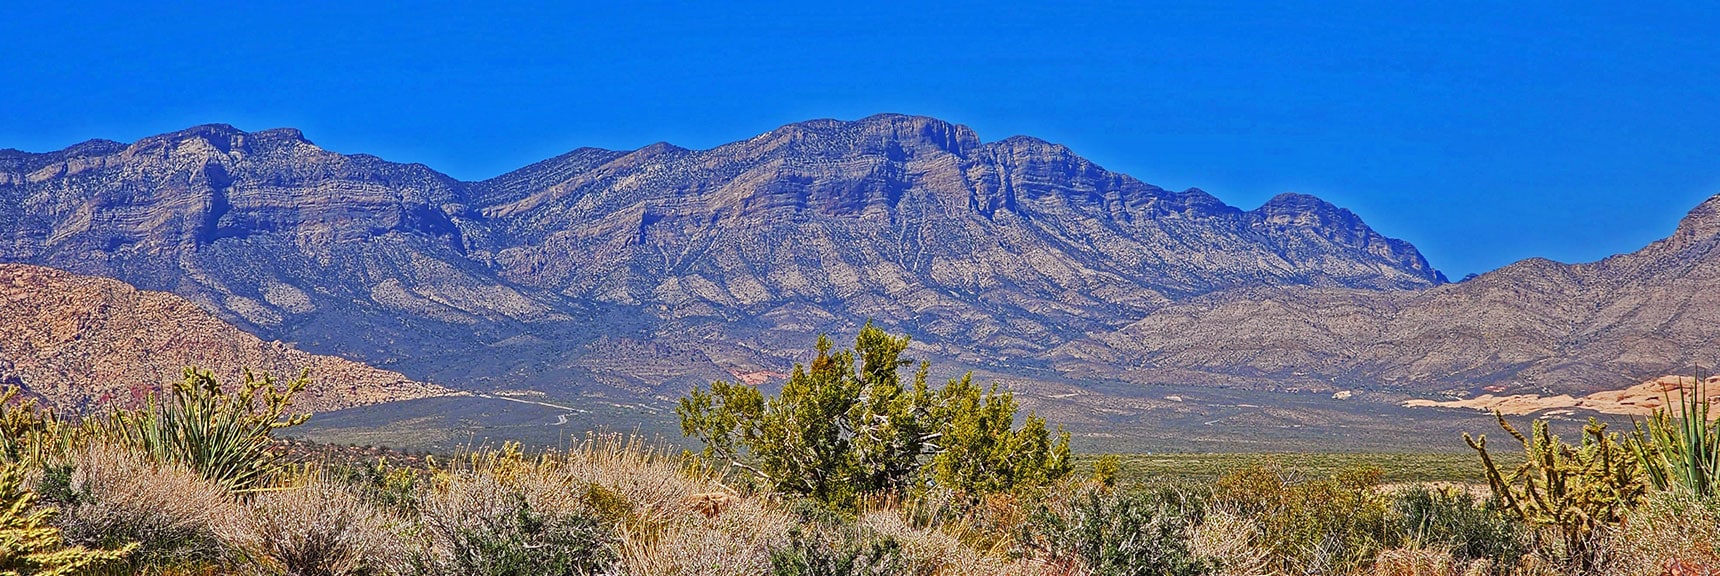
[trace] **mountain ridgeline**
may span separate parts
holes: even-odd
[[[673,397],[695,382],[778,373],[804,354],[813,335],[850,333],[865,320],[915,337],[917,354],[1037,379],[1273,386],[1444,388],[1560,376],[1558,365],[1632,370],[1679,365],[1686,332],[1651,337],[1660,278],[1680,278],[1713,247],[1713,230],[1696,230],[1641,253],[1585,267],[1526,262],[1463,284],[1447,284],[1411,244],[1372,231],[1355,214],[1310,196],[1285,194],[1252,211],[1234,208],[1197,189],[1168,191],[1101,168],[1057,144],[1020,136],[986,143],[965,127],[925,117],[880,115],[851,122],[812,120],[704,151],[657,144],[629,152],[583,148],[483,182],[461,182],[424,166],[325,151],[290,129],[247,132],[217,124],[123,143],[95,140],[52,153],[0,152],[0,262],[29,263],[121,279],[143,289],[176,292],[260,337],[368,362],[422,380],[466,388],[531,387],[618,397]],[[1644,301],[1633,317],[1593,299],[1627,296]],[[1705,314],[1692,299],[1669,314],[1688,319]]]

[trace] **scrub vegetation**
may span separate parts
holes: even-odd
[[[1500,421],[1502,436],[1469,438],[1474,482],[1427,482],[1391,477],[1364,459],[1301,467],[1294,458],[1260,458],[1195,474],[1156,473],[1130,463],[1150,456],[1071,458],[1065,437],[1036,415],[1020,413],[1011,394],[961,378],[933,386],[926,366],[904,362],[908,340],[867,327],[846,350],[822,339],[812,364],[798,368],[779,394],[727,381],[691,391],[678,407],[685,432],[707,447],[696,454],[621,435],[591,435],[560,449],[528,452],[510,443],[425,458],[286,458],[276,432],[306,419],[289,408],[304,382],[254,374],[225,387],[206,372],[188,368],[182,382],[138,407],[75,418],[54,413],[11,389],[0,404],[0,574],[479,575],[1373,575],[1710,574],[1720,567],[1720,502],[1715,495],[1720,434],[1707,418],[1706,394],[1696,390],[1624,434],[1593,423],[1573,444],[1536,424],[1525,432]]]

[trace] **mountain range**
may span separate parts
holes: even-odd
[[[372,364],[423,381],[472,390],[532,389],[573,396],[663,400],[716,378],[768,383],[805,356],[816,334],[847,335],[866,320],[914,336],[917,356],[1005,381],[1090,389],[1158,384],[1376,393],[1388,398],[1495,390],[1589,390],[1673,372],[1705,356],[1720,305],[1710,293],[1720,235],[1720,199],[1698,206],[1671,237],[1636,252],[1585,265],[1529,260],[1459,283],[1448,282],[1409,242],[1385,237],[1348,211],[1308,195],[1284,194],[1251,211],[1229,206],[1201,190],[1169,191],[1100,167],[1060,145],[1022,136],[987,142],[966,127],[926,117],[880,114],[852,122],[815,119],[703,151],[661,143],[630,151],[583,148],[485,181],[463,182],[424,166],[323,150],[292,128],[250,132],[214,124],[126,143],[94,140],[51,153],[0,151],[0,259],[119,279],[145,290],[173,292],[260,338]]]

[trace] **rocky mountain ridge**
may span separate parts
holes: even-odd
[[[460,182],[423,166],[324,151],[290,128],[247,133],[225,125],[203,126],[125,144],[96,140],[51,153],[0,152],[0,261],[49,265],[180,294],[256,334],[465,387],[540,386],[619,395],[673,395],[690,382],[784,368],[818,332],[846,332],[867,319],[916,336],[921,353],[978,365],[994,361],[1042,369],[1056,347],[1117,330],[1160,309],[1209,294],[1256,286],[1298,286],[1383,292],[1432,287],[1445,281],[1411,245],[1379,235],[1353,214],[1311,197],[1286,194],[1251,212],[1231,207],[1200,190],[1167,191],[1101,168],[1058,145],[1023,136],[985,143],[971,129],[930,118],[883,114],[852,122],[820,120],[789,125],[747,140],[699,151],[659,144],[627,152],[584,148],[483,182]]]
[[[37,263],[123,279],[145,289],[176,292],[255,334],[468,388],[533,388],[617,398],[673,397],[692,383],[783,372],[818,333],[844,334],[868,319],[916,337],[915,354],[1002,379],[1064,386],[1182,384],[1463,397],[1497,390],[1581,394],[1680,370],[1706,356],[1720,309],[1709,287],[1720,273],[1720,199],[1699,205],[1663,242],[1595,263],[1569,265],[1533,258],[1458,284],[1447,283],[1410,244],[1378,234],[1353,213],[1307,195],[1284,194],[1251,211],[1230,207],[1199,189],[1172,192],[1103,169],[1059,145],[1021,136],[986,143],[968,128],[924,117],[882,115],[851,122],[812,120],[704,151],[657,144],[629,152],[582,148],[485,181],[465,183],[420,166],[325,151],[289,128],[250,133],[217,124],[125,143],[96,140],[44,155],[0,150],[0,261]]]
[[[1720,195],[1694,208],[1671,236],[1634,252],[1584,264],[1563,264],[1544,259],[1525,260],[1463,282],[1418,291],[1378,292],[1299,287],[1250,289],[1209,295],[1165,307],[1122,329],[1063,345],[1054,363],[1065,373],[1110,375],[1126,369],[1125,379],[1138,382],[1226,381],[1232,384],[1271,387],[1296,386],[1327,390],[1357,387],[1460,398],[1488,392],[1514,391],[1577,395],[1618,388],[1656,375],[1683,373],[1712,361],[1715,337],[1720,330],[1720,249]]]

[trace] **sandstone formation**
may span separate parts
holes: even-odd
[[[237,380],[243,368],[268,371],[287,380],[308,369],[312,382],[293,405],[300,411],[322,411],[390,401],[444,395],[452,391],[343,359],[309,354],[278,342],[266,342],[225,323],[189,301],[171,294],[138,290],[122,282],[29,265],[0,264],[0,383],[22,386],[27,392],[65,410],[87,410],[104,403],[133,404],[167,383],[178,380],[183,367],[194,364],[214,371],[224,382]]]

